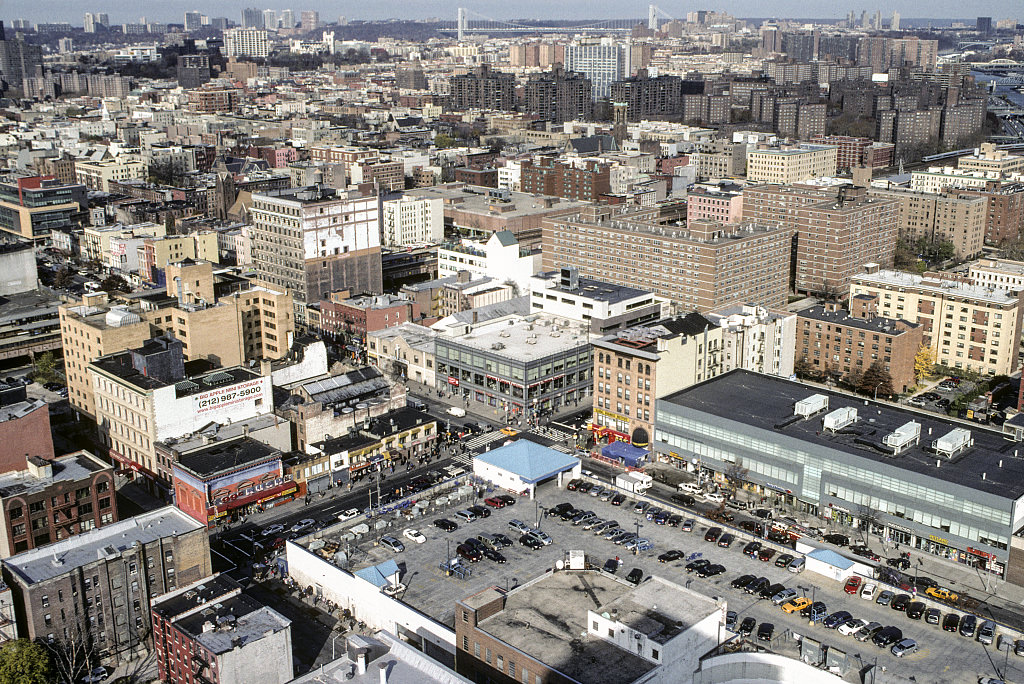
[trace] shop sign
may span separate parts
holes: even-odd
[[[449,376],[447,380],[449,385],[455,386],[459,386],[459,380],[457,377],[453,376]]]
[[[996,558],[994,554],[970,547],[966,548],[967,553],[977,556],[992,560]]]
[[[948,546],[949,542],[947,539],[938,537],[934,535],[929,535],[928,538],[931,541],[943,544]]]
[[[218,505],[230,501],[249,496],[256,493],[265,492],[282,485],[293,480],[292,475],[290,474],[255,483],[244,483],[233,491],[226,489],[214,493],[213,498],[213,503]]]

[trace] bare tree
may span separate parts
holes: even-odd
[[[878,518],[877,511],[869,506],[864,504],[858,504],[856,512],[859,522],[860,529],[862,533],[863,539],[866,543],[873,528],[878,523]]]
[[[48,649],[51,654],[55,672],[59,675],[56,680],[66,682],[76,682],[83,676],[89,673],[93,663],[98,661],[98,652],[90,637],[82,628],[80,623],[71,624],[66,637],[56,637],[52,640],[40,639],[40,643]]]
[[[735,495],[741,483],[745,482],[750,469],[743,466],[741,458],[737,460],[726,468],[724,473],[726,478],[727,488],[730,494],[730,498],[735,498]]]

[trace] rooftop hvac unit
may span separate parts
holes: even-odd
[[[803,418],[807,418],[816,414],[828,408],[828,396],[820,394],[815,394],[796,402],[794,414]]]
[[[933,442],[932,446],[936,453],[950,459],[973,445],[973,441],[970,431],[964,428],[956,428]]]
[[[853,407],[843,407],[832,411],[823,418],[823,428],[834,433],[858,421],[857,409]]]
[[[910,446],[920,444],[921,425],[915,421],[911,421],[901,426],[895,431],[887,435],[883,439],[883,444],[894,449],[894,454],[898,455],[906,448]]]

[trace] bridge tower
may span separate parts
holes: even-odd
[[[460,43],[464,40],[464,36],[467,26],[467,9],[459,7],[458,10],[458,39]]]
[[[653,4],[649,4],[648,29],[652,31],[658,31],[658,8]]]

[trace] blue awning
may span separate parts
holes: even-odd
[[[648,460],[650,453],[649,451],[635,446],[622,441],[615,441],[602,448],[602,455],[606,457],[620,462],[627,467],[638,467]]]

